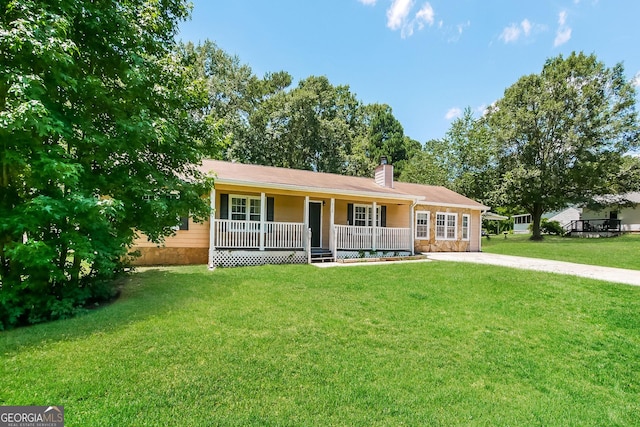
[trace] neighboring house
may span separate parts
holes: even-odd
[[[270,263],[305,263],[312,259],[338,259],[370,257],[391,257],[426,252],[449,251],[481,251],[481,213],[490,208],[443,187],[393,182],[393,166],[384,162],[376,168],[375,179],[290,169],[208,160],[202,165],[203,171],[215,176],[215,186],[210,195],[212,213],[210,221],[200,224],[189,221],[182,224],[174,236],[168,238],[161,248],[141,237],[133,247],[142,253],[135,263],[141,265],[207,263],[211,266],[256,265]]]
[[[595,210],[584,208],[581,217],[581,222],[596,225],[607,220],[612,220],[618,222],[620,231],[625,232],[640,232],[640,207],[636,204],[640,204],[640,192],[634,192],[623,194],[620,198],[637,205],[632,206],[616,205],[614,199],[615,196],[606,196],[599,198],[598,202],[607,204],[614,203],[607,207],[600,210]]]
[[[545,213],[542,215],[542,219],[546,219],[549,221],[558,221],[562,227],[569,226],[574,221],[580,219],[581,212],[581,208],[569,207],[562,210]],[[529,228],[532,222],[532,216],[529,214],[520,214],[518,215],[513,215],[512,218],[514,221],[514,233],[529,233],[530,229]]]

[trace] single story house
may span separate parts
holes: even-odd
[[[368,178],[212,160],[205,160],[200,168],[215,177],[215,185],[210,194],[211,214],[209,221],[202,223],[185,220],[173,236],[167,238],[163,246],[158,246],[141,235],[133,247],[142,254],[135,262],[139,265],[183,264],[207,264],[211,267],[222,266],[257,265],[271,263],[306,263],[315,260],[338,260],[351,258],[404,256],[424,252],[481,250],[481,215],[488,207],[444,187],[398,182],[393,181],[393,166],[383,161],[376,169],[374,178]]]
[[[544,213],[541,218],[550,221],[558,221],[562,227],[567,227],[574,221],[579,220],[581,215],[582,209],[577,207],[569,207],[562,210]],[[517,234],[530,232],[529,228],[533,221],[531,214],[520,214],[511,216],[514,221],[514,227],[513,231]]]
[[[640,208],[637,207],[640,202],[640,192],[632,192],[616,196],[601,196],[597,201],[608,206],[599,210],[591,209],[584,207],[582,213],[580,220],[597,226],[599,222],[614,221],[619,224],[619,230],[622,232],[631,232],[640,233]],[[626,202],[618,204],[617,200]],[[635,204],[629,207],[628,202]]]

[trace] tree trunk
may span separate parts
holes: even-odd
[[[532,235],[530,239],[538,241],[543,239],[541,232],[541,219],[543,212],[543,208],[542,204],[538,203],[534,203],[533,207],[533,211],[531,213],[533,222],[532,225]]]

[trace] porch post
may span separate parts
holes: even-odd
[[[373,201],[372,212],[372,226],[373,224],[372,231],[372,239],[371,243],[373,252],[377,250],[377,230],[378,226],[377,221],[377,202]]]
[[[208,266],[211,271],[214,267],[213,256],[215,249],[215,205],[216,193],[213,187],[210,192],[210,207],[209,230],[209,241]]]
[[[265,231],[266,233],[265,227],[266,205],[266,199],[265,194],[263,191],[261,194],[260,216],[259,241],[259,250],[264,252],[265,248]]]
[[[335,240],[335,229],[334,225],[335,219],[335,198],[331,198],[330,203],[330,223],[329,244],[329,248],[331,252],[335,255],[335,245],[336,247]]]
[[[308,232],[309,228],[309,196],[305,196],[304,203],[303,213],[304,217],[303,219],[304,227],[305,232]],[[311,241],[306,239],[305,240],[305,246],[307,246],[306,250],[310,251],[310,244],[306,244]]]
[[[414,201],[410,206],[410,219],[409,217],[410,223],[410,235],[411,255],[415,255],[415,219],[414,221],[415,215],[415,207],[416,203]]]

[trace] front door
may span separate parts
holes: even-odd
[[[311,242],[311,246],[317,248],[321,247],[321,232],[322,228],[321,219],[321,212],[322,206],[321,202],[309,202],[309,217],[308,219],[310,228],[312,233]]]

